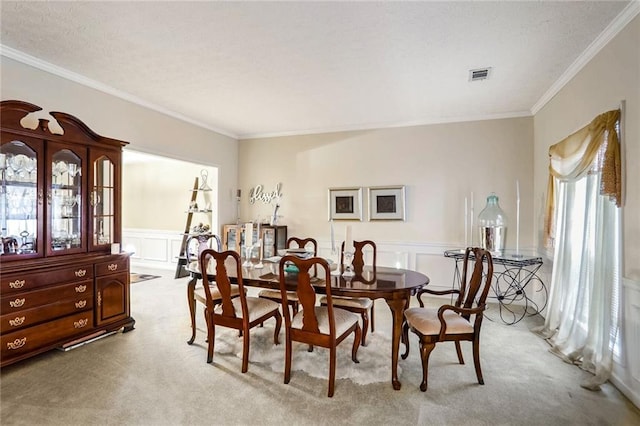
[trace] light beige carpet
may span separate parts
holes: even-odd
[[[609,382],[598,393],[581,388],[580,383],[588,373],[563,362],[549,352],[547,344],[528,329],[541,323],[541,318],[529,318],[513,326],[487,321],[483,325],[481,354],[485,385],[477,384],[469,345],[462,344],[467,364],[459,366],[453,344],[438,345],[431,356],[428,392],[420,392],[421,370],[415,335],[410,336],[412,346],[408,360],[400,360],[402,390],[393,391],[390,381],[390,346],[385,341],[390,335],[390,311],[384,302],[376,302],[376,332],[370,336],[372,350],[379,345],[381,354],[368,357],[366,348],[361,348],[360,364],[351,364],[347,340],[341,346],[337,376],[335,396],[327,399],[328,359],[317,349],[317,360],[311,361],[304,346],[296,351],[291,381],[288,385],[283,384],[284,347],[269,345],[273,329],[273,320],[251,333],[255,344],[247,374],[241,373],[237,333],[222,335],[212,364],[206,364],[206,347],[202,306],[197,310],[198,332],[193,346],[186,343],[191,334],[186,297],[187,278],[173,280],[173,271],[136,270],[163,277],[131,285],[131,312],[136,321],[135,330],[114,335],[67,352],[54,351],[3,369],[0,378],[0,425],[9,425],[398,425],[640,425],[640,412]]]
[[[369,333],[367,340],[367,346],[360,346],[358,353],[359,363],[354,363],[351,358],[351,352],[353,344],[353,337],[348,337],[338,345],[336,361],[336,379],[347,379],[356,384],[363,385],[374,383],[388,383],[390,379],[391,351],[391,338],[389,333],[381,331],[373,334]],[[273,341],[273,328],[274,320],[265,323],[265,327],[253,329],[250,336],[250,346],[249,359],[250,363],[259,365],[277,373],[284,374],[284,363],[285,349],[284,330],[280,335],[280,344],[276,346]],[[329,367],[329,353],[326,348],[315,347],[313,352],[308,352],[308,345],[293,341],[292,366],[292,372],[298,371],[311,377],[327,380]],[[241,360],[243,347],[242,338],[238,337],[237,331],[218,327],[216,331],[216,336],[214,360],[217,355],[233,355]],[[401,364],[398,369],[400,375],[402,371]]]

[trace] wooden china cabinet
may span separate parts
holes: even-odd
[[[0,232],[1,366],[5,366],[57,347],[65,347],[123,328],[125,332],[134,329],[135,320],[130,316],[129,275],[129,253],[112,252],[112,244],[121,242],[121,170],[122,148],[128,143],[97,135],[82,122],[69,114],[54,112],[49,113],[59,126],[45,119],[31,118],[42,108],[22,101],[1,101],[0,106]]]

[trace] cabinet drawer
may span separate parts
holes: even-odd
[[[0,292],[2,295],[29,290],[53,284],[85,280],[93,278],[93,268],[91,264],[85,264],[71,267],[52,269],[43,272],[29,273],[2,274],[0,278]]]
[[[74,313],[93,309],[93,299],[92,294],[85,294],[78,296],[71,299],[63,300],[46,305],[11,313],[6,313],[0,317],[0,332],[6,333],[28,327],[53,319]]]
[[[1,336],[0,340],[1,348],[1,355],[4,362],[8,359],[36,350],[44,346],[61,343],[76,335],[89,333],[93,329],[92,314],[91,310],[76,314],[42,324],[30,327]]]
[[[129,256],[125,257],[119,257],[108,262],[97,263],[95,266],[95,276],[101,276],[108,275],[123,272],[128,272],[129,266]]]
[[[14,314],[20,311],[57,302],[61,300],[71,299],[80,296],[88,298],[93,298],[93,280],[83,281],[26,292],[1,297],[0,305],[2,314]]]

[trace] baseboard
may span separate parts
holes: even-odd
[[[622,393],[640,410],[640,395],[627,385],[623,378],[618,377],[618,375],[614,372],[610,378],[610,382]]]

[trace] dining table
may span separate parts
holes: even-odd
[[[401,383],[398,377],[398,360],[404,314],[410,303],[410,298],[420,289],[429,284],[429,278],[423,273],[407,269],[381,266],[366,266],[352,276],[341,273],[341,268],[331,273],[331,293],[336,296],[363,297],[374,299],[384,299],[392,314],[391,380],[393,388],[397,390],[401,389]],[[242,277],[244,286],[248,286],[272,289],[279,289],[279,262],[265,262],[258,265],[252,262],[250,266],[242,266]],[[192,335],[188,343],[193,343],[196,331],[195,316],[196,304],[194,293],[197,282],[203,278],[197,262],[191,262],[186,268],[190,275],[187,287],[187,295],[191,319]],[[285,276],[287,290],[295,291],[297,282],[295,272],[288,272]],[[325,294],[326,280],[318,278],[312,282],[317,293]],[[211,263],[206,275],[211,283],[215,280],[215,262]],[[234,267],[227,268],[232,282],[237,280]]]

